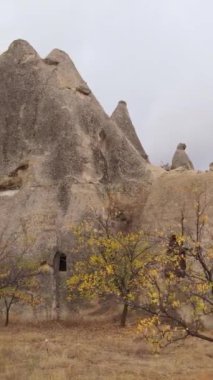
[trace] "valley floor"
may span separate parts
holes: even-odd
[[[125,330],[115,327],[110,324],[90,324],[83,322],[66,325],[59,323],[43,324],[35,326],[25,325],[12,325],[7,328],[0,327],[0,380],[115,380],[208,380],[213,379],[213,344],[207,342],[190,339],[180,346],[170,346],[159,354],[152,354],[147,346],[136,333],[129,329]]]

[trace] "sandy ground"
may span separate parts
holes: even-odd
[[[12,325],[7,328],[0,327],[0,380],[62,380],[66,379],[73,380],[138,380],[213,380],[213,344],[191,338],[180,346],[169,346],[159,354],[153,354],[148,346],[142,341],[140,336],[130,329],[121,329],[109,324],[89,323],[80,323],[67,325],[56,323],[33,326],[25,325]]]

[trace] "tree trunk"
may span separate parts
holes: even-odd
[[[9,316],[10,308],[6,308],[5,324],[5,327],[7,327],[9,323]]]
[[[121,327],[125,327],[126,326],[126,322],[128,311],[128,304],[126,303],[125,302],[121,316],[120,325]]]
[[[189,335],[190,335],[197,338],[208,341],[209,342],[213,342],[213,337],[207,336],[203,334],[201,334],[198,332],[190,332],[189,330]]]

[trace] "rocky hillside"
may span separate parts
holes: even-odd
[[[7,51],[0,56],[0,203],[1,215],[0,228],[9,235],[16,232],[22,221],[37,239],[37,249],[53,252],[57,249],[65,249],[66,241],[70,226],[75,220],[81,220],[91,208],[102,210],[110,198],[115,202],[122,205],[140,203],[141,194],[143,194],[143,203],[153,179],[151,167],[148,162],[148,158],[137,136],[129,116],[126,104],[121,101],[111,117],[106,114],[66,53],[55,49],[44,60],[26,41],[18,40],[12,43]],[[162,169],[156,171],[161,173]]]

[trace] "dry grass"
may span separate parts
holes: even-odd
[[[152,354],[144,342],[130,330],[122,330],[109,324],[90,324],[81,322],[77,324],[64,325],[55,323],[37,326],[12,325],[7,328],[0,328],[0,380],[62,380],[66,379],[73,380],[138,380],[208,380],[213,379],[213,348],[211,343],[190,339],[181,347],[171,346],[158,355]]]

